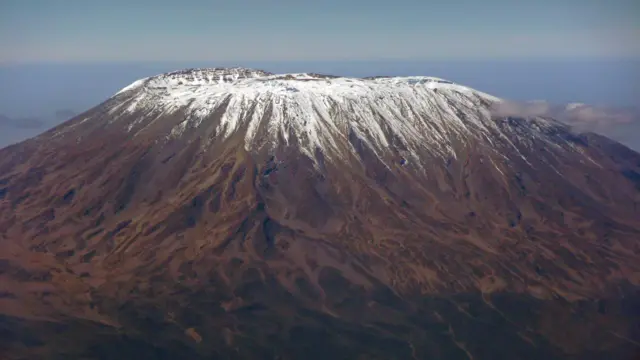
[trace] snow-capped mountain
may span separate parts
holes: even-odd
[[[435,77],[393,77],[349,78],[305,73],[277,75],[257,70],[234,68],[230,69],[193,69],[164,74],[139,80],[124,88],[97,109],[55,130],[52,136],[66,138],[67,132],[81,139],[93,131],[123,131],[134,137],[151,136],[160,142],[200,139],[202,149],[233,137],[243,137],[245,150],[273,150],[281,145],[294,146],[313,159],[319,154],[330,161],[357,156],[355,147],[348,141],[355,139],[362,142],[387,164],[390,158],[400,157],[420,167],[429,154],[445,160],[457,156],[452,141],[477,142],[492,148],[499,154],[505,151],[518,151],[509,137],[519,135],[505,133],[506,129],[492,117],[492,107],[501,100],[485,93]],[[534,140],[552,143],[556,146],[571,147],[571,143],[548,134],[556,129],[567,131],[561,124],[547,118],[538,117],[527,120],[528,133],[515,141],[531,144]]]
[[[418,160],[419,150],[427,150],[443,154],[454,155],[446,140],[447,132],[453,132],[462,137],[487,136],[493,124],[489,121],[488,105],[497,98],[445,80],[429,77],[404,77],[359,79],[307,74],[292,74],[278,75],[246,69],[195,69],[165,74],[139,80],[121,90],[105,104],[103,116],[107,116],[112,127],[124,128],[135,136],[162,128],[167,138],[179,138],[189,134],[207,135],[206,141],[225,140],[241,132],[247,150],[274,146],[280,142],[287,144],[294,143],[309,156],[319,150],[330,159],[347,156],[344,142],[351,132],[364,141],[380,154],[388,152],[391,142],[398,142],[408,157]],[[88,116],[77,123],[89,121],[88,126],[104,126],[103,121]],[[172,124],[160,120],[171,114],[180,114]],[[65,128],[57,133],[64,134]]]
[[[16,356],[103,357],[114,347],[114,358],[134,357],[141,352],[176,358],[318,359],[529,358],[622,358],[634,351],[638,314],[632,305],[640,300],[640,154],[606,138],[592,133],[579,133],[548,116],[501,114],[502,99],[434,77],[376,77],[360,79],[304,73],[277,75],[253,69],[187,69],[138,80],[92,109],[35,138],[0,150],[0,294],[0,318],[14,330],[0,345]],[[34,351],[18,342],[24,328],[39,347]]]

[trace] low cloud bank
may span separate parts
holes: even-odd
[[[505,101],[494,105],[492,115],[500,117],[549,117],[568,125],[578,132],[592,132],[601,134],[626,145],[640,152],[640,108],[621,108],[593,106],[577,103],[562,105],[556,105],[541,101],[523,102]]]
[[[581,131],[596,131],[618,126],[640,122],[640,111],[637,109],[623,109],[617,108],[599,107],[581,104],[553,105],[543,101],[521,102],[505,101],[495,105],[492,110],[493,115],[503,117],[507,116],[520,117],[550,117],[572,126]]]
[[[0,115],[0,127],[7,127],[21,129],[36,129],[41,128],[46,124],[42,119],[30,117],[26,118],[20,118],[14,119],[4,115]]]
[[[548,103],[540,101],[526,102],[503,101],[495,104],[492,110],[493,116],[506,117],[525,117],[548,116],[550,110],[550,106]]]

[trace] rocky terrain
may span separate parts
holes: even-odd
[[[276,75],[249,69],[192,69],[139,80],[94,108],[37,137],[0,150],[0,355],[10,359],[537,359],[635,359],[640,350],[640,154],[600,135],[578,133],[551,118],[536,116],[501,116],[492,110],[502,99],[441,79],[426,77],[353,79],[312,74]]]

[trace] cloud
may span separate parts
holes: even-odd
[[[577,103],[562,105],[557,105],[542,101],[521,102],[509,101],[504,101],[494,105],[492,112],[494,116],[535,117],[551,117],[578,128],[580,130],[593,130],[599,128],[605,128],[620,125],[629,124],[640,121],[640,110],[631,108],[600,107]]]
[[[565,111],[562,115],[565,121],[575,126],[590,127],[607,127],[625,124],[629,124],[639,119],[639,113],[635,113],[631,110],[627,110],[607,108],[600,108],[584,105],[582,105]]]
[[[496,103],[491,110],[494,116],[505,117],[513,116],[514,117],[534,117],[547,116],[550,112],[550,105],[543,101],[522,102],[506,101],[501,101],[503,102]]]
[[[76,116],[77,114],[73,110],[67,109],[60,109],[62,110],[57,110],[55,113],[55,120],[59,122],[68,120]]]
[[[46,123],[41,118],[30,117],[13,119],[5,115],[0,114],[0,127],[22,129],[39,129],[44,127]]]
[[[593,132],[598,133],[620,142],[636,150],[640,150],[640,109],[634,108],[621,108],[594,106],[578,103],[559,105],[551,104],[544,101],[518,102],[512,101],[504,101],[493,106],[492,115],[500,117],[549,117],[569,125],[578,132]]]
[[[45,129],[46,123],[41,119],[33,117],[14,119],[0,113],[0,148],[29,138],[37,135]]]

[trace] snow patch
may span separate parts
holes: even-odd
[[[114,95],[114,96],[128,91],[136,89],[142,86],[148,78],[144,78],[135,81],[131,84],[123,88]]]

